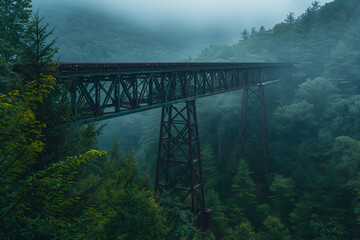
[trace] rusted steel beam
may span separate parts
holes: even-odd
[[[199,136],[197,121],[195,100],[191,100],[184,103],[180,106],[167,106],[162,108],[157,163],[155,183],[155,191],[160,194],[164,191],[169,191],[179,196],[179,199],[188,206],[196,218],[196,226],[206,229],[208,226],[208,215],[206,207],[203,176],[202,171]]]
[[[262,84],[287,77],[290,73],[291,64],[281,63],[60,63],[59,71],[60,81],[75,82],[64,96],[71,97],[76,97],[76,101],[72,100],[75,114],[72,120],[84,123],[106,119],[173,104],[179,102],[241,89]]]

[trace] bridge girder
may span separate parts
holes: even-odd
[[[125,70],[121,71],[116,69],[105,71],[102,67],[97,73],[96,68],[92,71],[85,67],[77,68],[72,72],[63,67],[63,72],[60,72],[61,79],[70,82],[68,93],[64,95],[71,99],[74,116],[72,120],[86,123],[96,121],[147,110],[189,100],[241,89],[247,87],[253,86],[283,78],[288,75],[290,64],[275,64],[273,63],[268,65],[263,63],[248,65],[220,63],[211,63],[207,68],[205,63],[205,65],[198,66],[198,64],[192,65],[187,63],[188,67],[180,68],[172,68],[149,69]],[[194,69],[197,65],[199,69]]]

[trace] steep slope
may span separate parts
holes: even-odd
[[[197,36],[189,34],[173,29],[166,28],[150,29],[121,16],[106,15],[100,11],[85,7],[70,7],[57,5],[49,5],[39,6],[41,16],[45,16],[45,21],[49,23],[51,27],[56,27],[54,36],[58,36],[57,45],[59,48],[60,61],[77,61],[92,62],[96,61],[109,62],[131,62],[136,61],[140,62],[153,61],[177,61],[186,57],[197,53],[207,45],[206,36]]]

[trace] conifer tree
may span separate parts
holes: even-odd
[[[214,189],[216,186],[218,182],[217,183],[217,178],[219,174],[215,161],[215,158],[212,146],[211,146],[210,142],[206,142],[206,143],[202,145],[201,155],[202,163],[202,168],[204,179],[206,189]]]
[[[214,233],[217,238],[220,238],[224,233],[227,227],[228,220],[225,215],[224,212],[225,208],[219,198],[219,197],[218,193],[211,189],[207,189],[209,190],[206,190],[206,200],[207,208],[212,209],[213,211],[210,215],[211,220],[210,223],[211,229]]]
[[[253,216],[254,209],[256,202],[256,193],[255,184],[251,177],[252,172],[249,169],[244,159],[240,159],[238,166],[237,172],[232,185],[231,188],[232,197],[230,201],[229,210],[228,208],[229,215],[229,219],[232,225],[238,225],[242,220]]]
[[[274,180],[270,186],[270,191],[272,192],[272,196],[270,196],[271,202],[272,202],[275,213],[283,220],[288,219],[288,215],[292,209],[293,208],[294,200],[294,182],[291,178],[286,178],[280,175],[276,175]]]
[[[228,229],[223,238],[221,239],[224,240],[258,240],[257,235],[254,230],[251,224],[247,221],[242,221],[240,224],[233,229]]]
[[[268,216],[264,221],[264,226],[265,230],[259,233],[261,239],[274,240],[290,240],[291,236],[288,229],[281,223],[280,219],[277,218],[272,216]]]
[[[27,26],[28,22],[31,12],[31,0],[0,0],[0,57],[7,61],[13,61],[18,59],[23,41],[24,36]]]

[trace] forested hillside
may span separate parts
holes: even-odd
[[[130,25],[109,25],[109,19],[97,17],[95,12],[89,19],[89,12],[57,10],[67,14],[69,23],[57,27],[56,31],[62,33],[55,43],[56,34],[51,34],[51,27],[46,27],[46,20],[56,24],[57,16],[48,16],[44,19],[30,8],[31,0],[0,1],[0,218],[0,239],[219,239],[223,240],[252,239],[296,239],[360,239],[360,123],[358,118],[360,111],[360,5],[358,0],[336,0],[323,6],[315,2],[300,16],[289,15],[280,23],[270,29],[261,28],[242,31],[240,40],[232,45],[215,45],[186,60],[191,61],[268,61],[294,62],[295,67],[292,77],[266,87],[266,95],[271,155],[270,172],[265,178],[257,171],[261,163],[242,158],[235,172],[235,152],[240,115],[241,91],[200,99],[197,104],[207,207],[212,209],[210,228],[207,232],[195,228],[193,215],[172,195],[155,196],[152,191],[156,164],[160,111],[151,111],[143,115],[127,116],[122,124],[124,131],[115,124],[98,128],[102,124],[78,126],[68,121],[71,117],[69,100],[60,101],[64,86],[56,82],[56,65],[47,64],[59,56],[56,45],[63,61],[137,61],[140,55],[144,61],[173,60],[179,46],[179,39],[159,41],[161,35],[148,34],[148,46],[142,46],[144,39],[139,40],[136,26],[131,31],[134,35],[125,34]],[[102,131],[113,137],[109,132],[115,132],[118,139],[105,151],[98,150],[98,140]],[[21,72],[12,72],[12,62],[26,63]],[[121,153],[119,149],[127,149],[128,153]]]
[[[211,46],[187,61],[269,61],[293,62],[295,67],[292,78],[266,87],[268,117],[269,121],[271,161],[270,173],[263,182],[259,179],[257,170],[262,163],[243,159],[236,174],[233,178],[236,139],[240,114],[241,93],[236,93],[212,97],[198,101],[200,134],[205,178],[206,182],[207,207],[214,209],[212,217],[212,229],[217,239],[360,239],[360,233],[360,164],[359,123],[358,118],[360,111],[360,49],[359,45],[360,33],[360,3],[354,0],[337,0],[321,7],[316,1],[302,15],[297,17],[290,13],[282,22],[270,29],[261,28],[242,31],[240,41],[232,45]],[[157,130],[147,130],[141,140],[137,152],[140,165],[153,172],[152,164],[145,160],[147,155],[156,160],[156,152],[152,151],[157,143],[151,140]]]
[[[167,26],[165,22],[163,27],[147,27],[128,17],[123,14],[108,14],[89,6],[83,6],[50,2],[44,1],[39,1],[41,4],[35,6],[46,19],[50,26],[55,27],[54,36],[58,37],[57,44],[59,51],[56,56],[62,62],[72,62],[76,61],[85,62],[131,62],[164,61],[178,61],[186,57],[199,53],[209,42],[207,34],[212,34],[204,30],[200,32],[178,28]],[[223,41],[222,37],[218,36],[215,42]]]
[[[218,193],[223,207],[223,212],[232,230],[227,232],[224,239],[252,239],[249,234],[246,238],[244,232],[256,232],[258,236],[266,235],[262,239],[360,239],[359,195],[360,191],[360,146],[359,141],[360,85],[360,3],[355,0],[336,0],[321,7],[316,1],[299,18],[290,13],[283,22],[270,29],[259,29],[245,30],[241,33],[242,38],[237,44],[222,46],[213,46],[206,49],[191,61],[275,61],[296,63],[293,78],[282,81],[279,86],[267,87],[271,151],[271,174],[266,178],[267,184],[260,189],[257,182],[252,183],[251,177],[255,168],[253,162],[244,159],[243,168],[227,187],[221,184],[221,177],[213,190]],[[221,163],[225,158],[216,154],[219,142],[216,138],[210,139],[210,145],[215,150],[214,161],[219,176],[224,176]],[[228,197],[241,195],[242,202]],[[222,131],[228,132],[226,140],[231,136],[231,127]],[[231,214],[235,209],[238,214],[236,222]],[[276,237],[271,237],[266,234],[274,234],[277,230]],[[265,188],[266,195],[259,195],[259,191],[263,193]],[[238,116],[228,115],[228,119]],[[215,119],[210,125],[216,125]],[[232,191],[234,195],[225,194]],[[250,170],[244,170],[248,165]],[[248,212],[249,206],[252,211]]]
[[[54,37],[51,30],[37,12],[31,12],[30,0],[13,1],[0,1],[0,182],[0,239],[164,239],[170,229],[165,224],[167,211],[161,209],[155,200],[152,191],[145,188],[138,178],[134,159],[130,150],[127,154],[120,153],[116,142],[109,152],[97,150],[97,137],[101,130],[93,125],[78,126],[70,122],[69,99],[60,100],[66,86],[57,82],[57,64],[50,64],[56,53]],[[21,63],[20,68],[14,73],[13,63]]]

